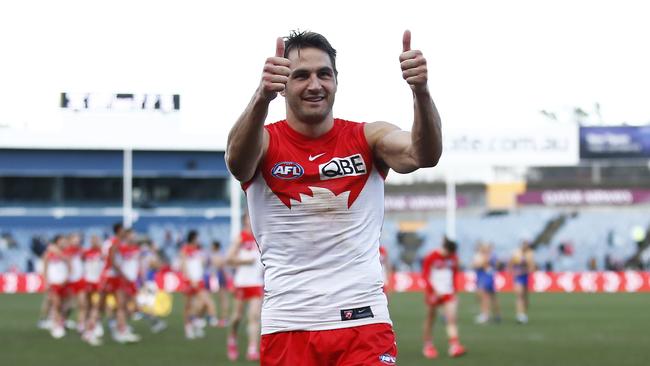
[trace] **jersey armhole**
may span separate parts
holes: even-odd
[[[389,170],[389,168],[383,166],[380,161],[378,161],[375,157],[373,150],[370,145],[367,139],[365,132],[365,127],[367,124],[367,122],[360,123],[360,127],[361,125],[360,132],[361,130],[360,136],[360,140],[363,141],[364,146],[367,150],[372,159],[373,165],[383,180],[386,180]]]
[[[255,173],[252,178],[245,182],[241,183],[242,190],[245,192],[255,180],[260,173],[260,170],[264,167],[266,162],[269,155],[276,150],[277,141],[273,138],[273,134],[269,125],[264,126],[264,128],[267,132],[269,137],[269,141],[266,153],[264,153],[257,166]]]

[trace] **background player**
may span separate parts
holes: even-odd
[[[497,260],[496,256],[493,252],[493,245],[485,243],[479,243],[473,262],[473,266],[476,272],[477,294],[479,298],[480,308],[480,312],[475,321],[480,324],[486,324],[491,318],[498,323],[501,318],[498,300],[496,295],[495,278],[497,264]]]
[[[529,294],[528,290],[529,282],[529,273],[535,270],[536,266],[534,260],[534,254],[529,242],[525,239],[519,248],[517,248],[513,253],[509,265],[510,272],[512,273],[514,281],[514,286],[516,297],[516,319],[519,324],[526,324],[528,321]]]
[[[48,247],[43,255],[43,277],[45,280],[45,287],[48,292],[48,296],[50,305],[50,332],[53,338],[58,339],[65,336],[64,318],[62,306],[66,295],[66,285],[70,269],[70,265],[64,253],[65,244],[66,238],[61,235],[57,235]]]
[[[446,322],[446,330],[448,338],[449,348],[448,354],[452,357],[457,357],[465,354],[465,348],[460,344],[457,323],[457,312],[458,304],[456,293],[455,277],[458,271],[458,259],[456,255],[457,244],[445,237],[441,248],[434,250],[424,258],[422,268],[422,277],[425,281],[425,302],[427,306],[427,314],[424,325],[423,336],[424,343],[423,350],[424,357],[435,358],[439,355],[432,341],[433,328],[438,308],[442,307]]]
[[[238,357],[237,334],[246,304],[248,304],[247,328],[248,339],[247,360],[259,360],[258,346],[260,327],[260,316],[264,282],[263,273],[264,269],[261,263],[259,250],[250,229],[249,215],[245,215],[240,236],[230,247],[227,255],[226,264],[235,267],[234,285],[235,289],[235,297],[227,344],[228,358],[235,361]]]

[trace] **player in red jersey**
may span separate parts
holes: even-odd
[[[76,325],[79,332],[83,332],[87,311],[85,299],[85,285],[83,277],[83,258],[82,260],[83,249],[81,245],[81,236],[77,233],[73,233],[68,235],[65,247],[63,251],[70,264],[70,272],[68,277],[68,281],[66,285],[66,293],[69,299],[70,308],[75,305],[77,309],[77,321]],[[75,304],[72,303],[74,300]]]
[[[432,340],[433,327],[438,307],[442,307],[446,321],[446,328],[449,344],[449,356],[456,357],[465,354],[465,348],[460,344],[457,323],[457,310],[458,304],[456,296],[456,288],[455,279],[458,269],[458,259],[456,255],[457,244],[445,237],[442,247],[434,250],[424,258],[422,268],[422,278],[426,281],[425,294],[425,302],[427,306],[427,316],[424,324],[423,337],[424,344],[423,349],[424,356],[428,358],[436,358],[438,354]]]
[[[379,262],[379,238],[383,216],[383,181],[390,168],[400,173],[409,173],[419,168],[436,166],[442,151],[440,119],[427,87],[428,72],[425,59],[420,51],[411,49],[411,32],[405,31],[402,38],[402,52],[399,58],[402,76],[410,87],[414,108],[412,132],[403,131],[388,122],[358,123],[333,117],[333,108],[337,87],[336,51],[321,34],[310,32],[293,32],[285,41],[278,37],[275,56],[266,60],[260,84],[248,105],[230,132],[226,152],[227,166],[246,191],[253,232],[258,242],[264,267],[264,301],[262,309],[261,365],[317,365],[327,358],[333,364],[395,365],[397,351],[386,298],[382,290],[381,266]],[[270,103],[279,93],[284,97],[287,119],[264,127]]]
[[[238,356],[237,339],[238,328],[244,314],[245,305],[248,305],[247,322],[248,347],[246,356],[248,360],[259,360],[258,346],[260,326],[260,314],[264,287],[263,268],[260,259],[260,254],[254,237],[251,232],[249,217],[245,214],[239,239],[232,243],[227,254],[226,263],[235,268],[234,283],[235,288],[233,310],[228,339],[228,356],[230,360],[236,360]]]
[[[141,339],[129,330],[126,319],[127,315],[126,308],[126,295],[125,290],[128,286],[123,267],[123,255],[125,251],[128,252],[127,246],[124,242],[127,232],[119,222],[113,226],[115,235],[107,241],[102,249],[105,250],[106,261],[100,277],[100,294],[99,301],[93,305],[92,310],[83,339],[91,345],[101,345],[101,332],[97,332],[95,328],[97,326],[102,327],[99,323],[100,317],[100,312],[104,306],[107,295],[111,294],[115,297],[116,303],[115,315],[116,325],[116,330],[114,333],[114,339],[119,343],[130,343],[137,342]]]
[[[198,240],[198,232],[192,229],[188,234],[187,239],[187,243],[183,245],[180,251],[180,261],[183,278],[186,300],[184,310],[184,325],[185,335],[187,339],[199,338],[204,336],[203,326],[197,317],[197,311],[206,305],[208,306],[208,314],[212,322],[216,322],[216,310],[212,301],[205,287],[204,278],[206,258]]]
[[[66,293],[66,286],[70,270],[70,263],[64,253],[66,238],[61,235],[57,235],[48,247],[43,255],[43,277],[45,281],[45,287],[48,292],[50,307],[50,333],[55,339],[62,338],[65,334],[64,319],[62,306]]]
[[[85,330],[85,325],[90,315],[92,307],[92,299],[93,295],[99,293],[99,282],[104,262],[101,251],[101,239],[96,235],[92,235],[90,239],[90,246],[82,252],[83,268],[83,276],[84,290],[82,291],[83,295],[83,305],[85,306],[79,308],[80,314],[83,308],[86,312],[83,317],[84,321],[82,328]],[[81,313],[79,318],[82,318]]]

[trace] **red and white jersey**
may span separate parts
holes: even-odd
[[[290,128],[285,120],[265,126],[269,134],[269,146],[254,178],[242,186],[246,191],[252,230],[261,251],[261,260],[264,266],[265,293],[262,314],[262,334],[284,331],[337,329],[375,323],[391,323],[386,298],[382,291],[383,283],[379,254],[379,240],[384,211],[384,175],[377,168],[364,133],[364,124],[335,119],[332,130],[317,138],[308,138]],[[370,307],[373,316],[342,320],[341,315],[345,310]]]
[[[118,265],[124,276],[128,281],[135,282],[138,278],[140,267],[140,262],[139,257],[140,253],[139,246],[132,244],[123,244],[118,247]]]
[[[264,285],[264,268],[261,262],[259,249],[253,236],[250,232],[242,231],[240,235],[241,241],[237,257],[240,260],[252,260],[254,263],[237,266],[233,281],[234,287],[258,287]]]
[[[83,263],[82,259],[83,249],[76,245],[71,245],[66,247],[65,247],[63,251],[65,256],[67,257],[70,264],[70,272],[68,278],[68,282],[77,282],[83,278]]]
[[[439,295],[446,295],[456,293],[455,276],[458,270],[458,259],[456,255],[443,255],[439,249],[436,249],[426,256],[423,261],[422,270],[422,277],[426,282],[428,290],[432,290]]]
[[[84,251],[82,256],[83,258],[84,270],[83,268],[84,276],[84,280],[89,283],[99,283],[99,281],[104,263],[105,262],[102,255],[101,248],[90,248]]]
[[[69,273],[67,260],[63,252],[56,248],[49,248],[46,254],[47,266],[47,271],[45,274],[47,282],[52,285],[61,285],[67,282]]]
[[[185,266],[183,275],[189,280],[194,282],[198,282],[203,278],[204,272],[204,266],[205,258],[203,253],[200,247],[196,245],[187,243],[181,248],[181,252],[184,256]]]
[[[102,272],[102,277],[108,278],[112,278],[117,277],[117,274],[113,267],[113,263],[110,254],[111,248],[115,247],[118,248],[122,245],[120,240],[116,237],[112,237],[104,242],[101,249],[102,255],[106,258],[103,271]],[[118,260],[119,254],[119,250],[116,250],[115,255],[115,259]]]

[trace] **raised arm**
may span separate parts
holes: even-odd
[[[419,168],[436,166],[442,153],[442,138],[440,117],[431,97],[427,85],[428,76],[426,60],[420,50],[411,50],[411,33],[407,29],[403,36],[403,51],[399,58],[403,77],[412,89],[414,108],[414,118],[411,132],[401,130],[396,126],[387,122],[375,122],[366,125],[365,131],[367,139],[377,158],[388,167],[399,173],[409,173]]]
[[[276,41],[276,56],[266,59],[260,84],[248,105],[229,133],[226,151],[226,162],[230,171],[237,180],[244,182],[253,178],[258,165],[265,153],[268,146],[269,135],[263,127],[267,115],[270,102],[276,98],[278,92],[284,91],[290,72],[290,61],[284,57],[284,41],[280,37]]]

